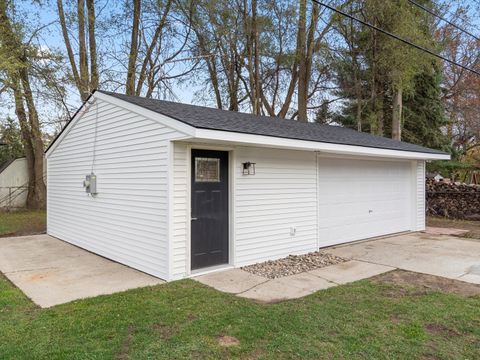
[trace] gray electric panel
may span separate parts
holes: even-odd
[[[94,173],[90,173],[92,174],[87,175],[83,183],[86,192],[93,195],[97,194],[97,178],[95,174]]]

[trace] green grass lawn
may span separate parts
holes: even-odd
[[[0,359],[183,359],[199,358],[286,359],[351,359],[355,358],[372,359],[480,359],[480,297],[469,297],[432,291],[416,287],[407,287],[370,281],[363,281],[318,292],[305,298],[276,304],[264,305],[213,290],[191,280],[187,280],[69,303],[48,309],[39,309],[22,295],[20,291],[0,275]],[[232,336],[239,340],[239,345],[227,347],[219,345],[219,336]]]
[[[16,236],[33,234],[45,232],[46,226],[46,215],[45,211],[41,211],[23,210],[25,211],[7,212],[0,212],[0,236]]]

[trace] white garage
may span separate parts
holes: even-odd
[[[425,225],[424,169],[426,159],[448,159],[449,155],[439,151],[333,126],[305,123],[98,91],[93,93],[47,150],[47,232],[55,237],[166,280],[173,280],[212,270],[241,266],[271,259],[314,251],[321,247],[398,232],[423,230]]]

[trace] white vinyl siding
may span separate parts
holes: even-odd
[[[318,163],[319,183],[319,243],[321,247],[384,235],[411,230],[412,218],[411,165],[410,161],[394,161],[355,159],[327,158],[319,157]]]
[[[416,165],[423,166],[423,162],[380,159],[319,157],[313,152],[237,146],[233,150],[234,177],[233,182],[233,231],[231,264],[237,267],[258,262],[314,251],[320,247],[404,231],[415,230],[417,218],[416,210],[422,207],[422,175],[417,173]],[[189,207],[188,151],[196,146],[176,141],[174,148],[174,182],[173,279],[189,276],[189,235],[188,231]],[[255,175],[242,175],[242,162],[254,162],[256,170]],[[215,144],[208,145],[215,150]],[[291,229],[297,230],[291,235]]]
[[[173,150],[174,160],[173,169],[174,173],[173,196],[173,206],[174,210],[173,215],[172,245],[173,253],[172,278],[176,279],[184,277],[187,273],[187,263],[189,260],[187,242],[187,235],[188,229],[187,227],[190,214],[188,195],[190,190],[187,187],[189,183],[188,178],[188,166],[187,162],[189,157],[187,151],[187,144],[174,142]]]
[[[314,152],[245,147],[239,147],[235,152],[236,156],[235,181],[235,252],[236,266],[240,266],[287,256],[291,254],[299,254],[315,251],[317,247],[317,201],[316,156]],[[256,175],[242,175],[242,162],[251,162],[256,163]],[[291,229],[296,229],[295,235],[291,234]]]
[[[232,265],[241,266],[271,259],[284,257],[290,254],[300,254],[317,250],[317,239],[316,156],[314,152],[310,152],[249,147],[235,147],[234,152],[234,186],[234,244]],[[173,248],[175,255],[173,263],[173,278],[181,278],[188,274],[188,229],[189,203],[187,187],[190,183],[188,179],[188,145],[180,142],[174,144],[174,210]],[[256,175],[242,175],[242,162],[256,162]],[[296,228],[296,234],[291,236],[291,228]]]
[[[425,176],[426,178],[425,169],[425,161],[416,161],[416,175],[415,179],[416,189],[415,195],[416,209],[415,216],[416,214],[416,228],[411,230],[421,231],[425,230],[426,199],[425,184]]]
[[[127,110],[97,99],[98,111],[97,116],[97,104],[93,104],[79,120],[68,128],[67,132],[48,157],[48,201],[47,232],[53,236],[119,262],[164,279],[168,279],[168,191],[167,182],[168,176],[169,140],[183,135],[154,121]],[[91,172],[95,134],[95,122],[97,117],[96,159],[94,169],[97,179],[97,187],[98,195],[94,197],[87,195],[82,185],[85,176]]]

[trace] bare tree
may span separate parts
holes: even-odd
[[[171,86],[173,81],[179,82],[196,67],[198,60],[191,59],[187,56],[182,56],[188,43],[191,30],[190,22],[180,17],[180,10],[173,6],[177,3],[173,0],[136,0],[132,3],[127,2],[115,16],[114,25],[118,30],[115,35],[119,46],[115,46],[106,57],[111,64],[109,73],[104,80],[106,86],[112,87],[117,91],[124,91],[129,95],[152,97],[164,96],[175,96]]]
[[[78,62],[75,56],[74,49],[70,37],[69,29],[71,24],[67,22],[63,4],[63,0],[57,0],[57,8],[59,20],[66,49],[72,72],[74,82],[83,102],[87,99],[92,90],[98,87],[99,83],[99,77],[97,55],[97,44],[95,30],[95,26],[96,18],[95,13],[94,0],[87,0],[87,14],[88,21],[85,21],[85,0],[77,0],[76,14],[78,37],[75,39],[78,44]],[[88,44],[87,42],[86,29],[88,26]],[[89,66],[89,56],[90,58],[90,69]]]
[[[443,67],[443,100],[449,121],[447,128],[447,134],[455,151],[455,155],[464,155],[472,148],[479,146],[480,138],[480,122],[478,116],[480,109],[480,80],[478,76],[459,67],[446,63]],[[480,70],[480,42],[474,38],[445,23],[440,23],[438,27],[437,35],[439,41],[444,41],[446,45],[443,50],[445,56],[469,67]],[[443,11],[453,11],[456,23],[473,33],[479,30],[474,28],[472,18],[467,8],[460,2],[453,2]]]
[[[136,65],[138,53],[139,30],[140,24],[141,0],[133,0],[133,21],[131,29],[131,38],[129,55],[128,62],[127,74],[126,85],[126,95],[134,95],[135,91],[135,85]]]
[[[15,106],[15,112],[20,125],[23,143],[28,166],[29,178],[27,201],[27,207],[37,209],[45,208],[46,204],[46,189],[43,177],[43,158],[44,146],[40,129],[40,123],[31,88],[31,80],[29,72],[31,68],[29,56],[38,50],[26,44],[20,36],[21,32],[14,31],[14,27],[18,28],[19,24],[14,24],[8,14],[8,5],[6,0],[0,0],[0,50],[3,59],[8,59],[1,70],[5,73],[6,77],[4,81],[4,85],[11,89],[13,93]]]
[[[313,5],[309,13],[306,1],[300,1],[301,10],[292,2],[273,2],[257,0],[238,0],[233,4],[227,1],[196,0],[192,25],[196,36],[194,49],[203,55],[211,55],[203,61],[208,78],[208,84],[213,90],[217,106],[237,110],[241,107],[248,109],[255,114],[265,114],[282,117],[297,117],[307,120],[307,110],[313,106],[309,102],[318,97],[320,88],[325,85],[325,64],[315,63],[315,56],[319,53],[323,41],[332,24],[328,17],[323,27],[319,29],[319,5]],[[296,93],[298,97],[297,105],[300,111],[294,109]],[[296,16],[298,20],[297,26],[292,20]],[[209,10],[214,6],[215,13]]]
[[[200,56],[204,65],[200,70],[205,70],[208,77],[208,85],[215,95],[215,103],[218,108],[226,108],[237,112],[242,104],[248,97],[253,105],[254,93],[241,88],[242,81],[252,81],[246,87],[249,91],[255,82],[254,57],[254,32],[252,32],[250,15],[251,8],[245,8],[246,3],[242,0],[235,0],[233,4],[227,1],[215,2],[216,11],[210,11],[214,3],[209,0],[200,0],[192,3],[187,2],[181,7],[186,21],[190,23],[195,36],[191,50],[192,56]]]

